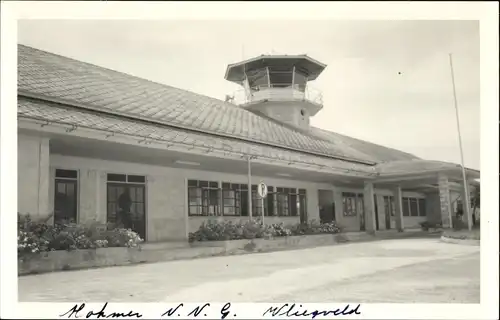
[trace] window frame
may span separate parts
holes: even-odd
[[[303,188],[299,188],[297,191],[298,193],[298,203],[300,204],[298,212],[298,216],[300,217],[302,216],[307,217],[307,189]]]
[[[364,197],[362,193],[350,192],[342,192],[342,213],[344,217],[355,217],[364,213]],[[350,212],[347,209],[348,206],[351,209]]]
[[[222,200],[220,182],[211,180],[206,180],[188,179],[187,184],[187,192],[188,216],[193,217],[206,217],[221,216],[221,204]],[[195,189],[196,196],[192,198],[191,191]],[[211,205],[213,199],[216,201],[216,205]],[[196,214],[191,209],[192,207],[196,208]],[[192,200],[194,198],[196,204],[192,204]],[[211,214],[211,208],[214,208],[214,212]],[[215,191],[215,196],[212,195]]]

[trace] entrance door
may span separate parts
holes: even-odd
[[[142,239],[145,239],[146,235],[146,227],[145,186],[143,185],[128,184],[118,183],[107,183],[107,221],[110,223],[119,223],[125,228],[130,229],[139,234]]]
[[[374,206],[375,218],[376,226],[376,230],[379,230],[379,225],[378,210],[377,201],[377,197],[378,196],[374,195]]]
[[[334,200],[333,191],[329,190],[318,190],[318,199],[320,218],[320,222],[327,223],[335,221],[335,205]]]
[[[61,179],[55,179],[55,188],[54,211],[54,223],[77,223],[77,190],[78,184],[77,180]]]

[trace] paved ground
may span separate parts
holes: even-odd
[[[128,301],[141,302],[170,301],[197,302],[201,301],[264,302],[272,301],[279,302],[297,301],[306,302],[358,302],[475,303],[479,303],[479,247],[442,243],[435,239],[408,239],[404,240],[389,240],[366,243],[358,243],[280,252],[221,257],[79,271],[72,271],[19,277],[19,301],[49,301],[124,302]]]

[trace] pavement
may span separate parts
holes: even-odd
[[[436,239],[400,239],[347,244],[305,249],[243,255],[215,257],[199,259],[63,272],[18,277],[19,302],[73,302],[77,301],[96,302],[165,302],[169,301],[196,302],[287,302],[291,301],[310,302],[408,303],[480,303],[479,247],[444,243]]]

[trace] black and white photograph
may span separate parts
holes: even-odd
[[[204,3],[185,3],[184,7],[200,8],[196,18],[161,18],[159,12],[174,10],[175,3],[144,3],[142,15],[131,16],[132,7],[120,2],[92,3],[55,2],[45,7],[40,2],[36,7],[48,10],[38,15],[18,4],[14,30],[6,31],[2,22],[2,59],[2,269],[11,263],[13,270],[1,275],[15,285],[8,295],[19,310],[10,310],[7,317],[45,317],[22,305],[52,306],[46,317],[81,318],[275,319],[378,318],[395,303],[403,310],[389,315],[417,319],[497,319],[498,291],[498,132],[484,133],[498,117],[498,31],[478,18],[495,3],[463,3],[464,18],[406,18],[412,9],[402,9],[400,18],[371,18],[313,17],[309,8],[288,18],[243,14],[249,9],[279,11],[277,5],[308,8],[305,2],[237,3],[217,11],[224,3],[213,3],[214,17],[230,11],[225,18],[210,18]],[[483,55],[493,58],[490,70],[497,77],[485,82]],[[90,8],[109,8],[93,17]],[[444,12],[460,2],[437,6]],[[496,36],[482,39],[487,28]],[[493,54],[484,53],[488,40]],[[498,4],[492,13],[498,24]],[[2,288],[2,310],[7,301]],[[17,258],[13,247],[17,235]]]

